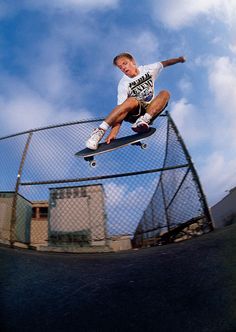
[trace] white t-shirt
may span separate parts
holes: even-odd
[[[122,103],[129,97],[134,97],[138,100],[144,105],[150,103],[154,97],[154,80],[158,77],[160,73],[163,68],[163,66],[161,62],[151,64],[138,67],[139,71],[138,75],[132,78],[125,75],[123,76],[118,85],[118,105]]]

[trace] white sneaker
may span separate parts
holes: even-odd
[[[98,148],[98,144],[103,137],[105,133],[105,131],[104,130],[100,128],[95,128],[97,129],[94,129],[92,133],[90,138],[87,140],[86,144],[87,148],[94,150],[96,150]]]
[[[148,132],[149,128],[149,122],[147,122],[145,118],[143,117],[145,116],[140,116],[132,126],[131,125],[132,130],[138,133],[143,133]]]

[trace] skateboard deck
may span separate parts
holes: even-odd
[[[144,139],[149,137],[155,133],[156,129],[157,128],[150,127],[148,132],[144,133],[135,134],[119,138],[114,140],[109,144],[105,142],[99,144],[97,150],[92,150],[88,148],[86,148],[76,153],[75,154],[76,157],[82,157],[87,161],[89,162],[90,166],[94,167],[96,165],[96,161],[94,159],[95,156],[103,153],[110,152],[128,145],[135,145],[139,146],[143,149],[147,148],[147,144],[140,142]]]

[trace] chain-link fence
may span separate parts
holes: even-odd
[[[158,118],[153,125],[157,131],[151,136],[143,141],[149,146],[144,150],[137,146],[130,145],[96,157],[96,167],[90,167],[86,160],[76,157],[75,153],[82,149],[93,128],[97,127],[101,120],[82,121],[28,131],[23,133],[1,138],[0,143],[0,242],[10,244],[22,244],[42,250],[80,251],[117,250],[159,244],[186,238],[212,230],[212,223],[206,201],[198,177],[186,148],[171,117],[166,113]],[[119,134],[120,137],[132,134],[129,124],[124,123]]]

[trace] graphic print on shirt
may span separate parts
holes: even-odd
[[[134,97],[138,99],[146,102],[150,102],[152,100],[154,93],[154,85],[151,74],[149,72],[147,73],[136,80],[130,83],[129,84],[129,95],[130,97]]]

